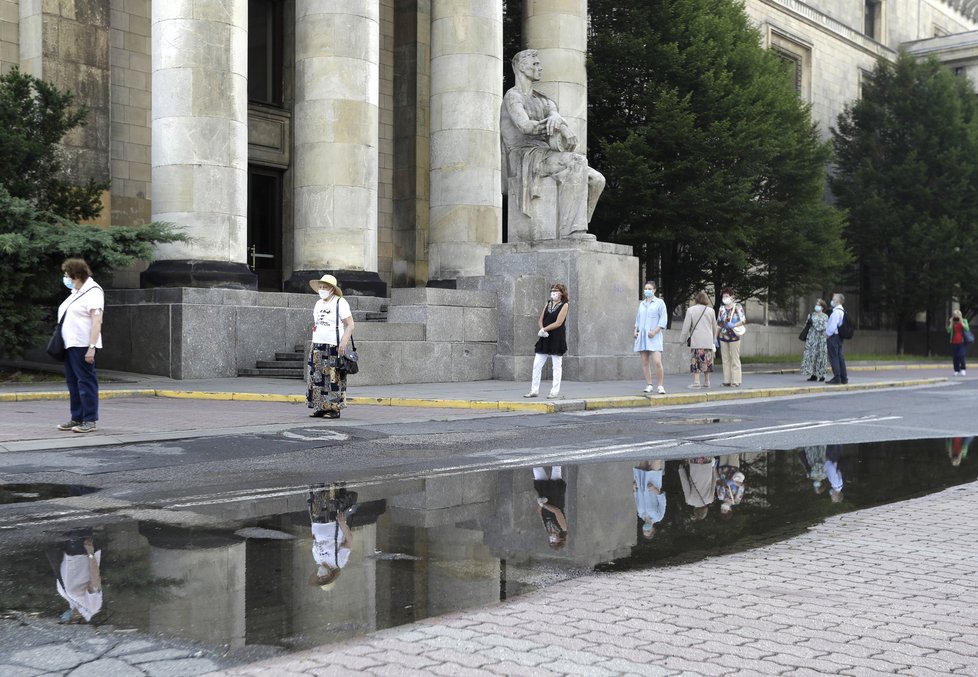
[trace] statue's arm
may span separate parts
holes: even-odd
[[[541,134],[546,131],[546,121],[540,121],[532,120],[527,113],[523,103],[522,96],[518,93],[511,91],[506,94],[504,99],[507,111],[511,120],[518,129],[525,134],[530,135]]]

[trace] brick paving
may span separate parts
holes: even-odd
[[[586,576],[486,608],[451,614],[379,632],[352,641],[213,673],[231,676],[302,676],[336,674],[341,667],[352,673],[378,675],[428,674],[461,677],[469,675],[761,675],[978,675],[978,486],[977,482],[918,499],[837,516],[796,538],[747,552],[676,567]]]

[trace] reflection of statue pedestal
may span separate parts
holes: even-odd
[[[638,259],[632,255],[632,247],[583,239],[496,244],[486,259],[486,277],[460,280],[460,286],[496,292],[498,296],[498,345],[493,377],[505,380],[530,380],[539,314],[547,301],[550,285],[558,281],[568,286],[570,299],[570,310],[567,322],[568,352],[564,359],[563,376],[565,380],[590,381],[641,377],[641,365],[632,352],[632,334],[638,297],[639,273]]]

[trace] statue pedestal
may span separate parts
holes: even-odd
[[[486,260],[486,276],[459,280],[459,287],[497,292],[498,298],[498,340],[493,377],[504,380],[530,380],[540,312],[548,301],[550,285],[559,282],[568,286],[570,305],[567,326],[568,351],[563,362],[563,380],[588,381],[642,378],[640,360],[632,353],[634,320],[639,297],[639,264],[630,247],[585,239],[549,240],[495,245]],[[543,378],[548,378],[549,362]]]

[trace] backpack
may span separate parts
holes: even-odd
[[[848,313],[844,312],[843,318],[838,327],[838,334],[840,339],[847,340],[852,339],[854,335],[854,329],[848,317]]]

